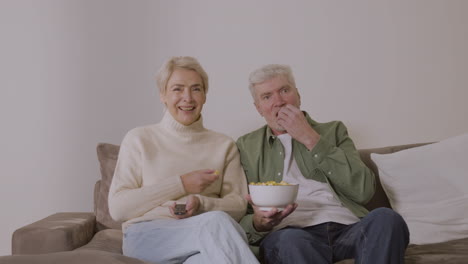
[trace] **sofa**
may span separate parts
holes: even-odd
[[[116,161],[118,156],[119,146],[100,142],[97,147],[97,152],[101,173],[101,179],[96,182],[94,190],[94,212],[62,212],[51,215],[43,219],[18,229],[12,235],[12,255],[0,257],[0,263],[102,263],[146,263],[139,260],[122,255],[122,237],[121,224],[115,221],[110,217],[107,204],[107,197]],[[406,252],[405,260],[406,264],[438,264],[442,263],[451,264],[468,263],[468,237],[439,243],[418,245],[410,244]],[[387,154],[421,146],[426,144],[412,144],[359,150],[362,160],[376,175],[376,193],[366,207],[370,210],[380,207],[392,207],[379,179],[379,170],[371,158],[371,153]],[[353,264],[354,260],[343,260],[339,264]]]

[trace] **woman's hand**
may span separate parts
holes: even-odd
[[[219,178],[219,175],[216,170],[209,169],[200,170],[191,172],[180,176],[184,187],[185,191],[190,194],[198,194],[202,192],[206,188]]]
[[[181,215],[176,215],[174,212],[176,204],[176,202],[171,206],[169,208],[170,211],[173,216],[178,219],[182,219],[190,217],[196,215],[200,205],[200,201],[198,197],[193,195],[189,195],[187,198],[186,209],[186,213]]]
[[[287,205],[285,209],[279,212],[277,208],[273,208],[269,211],[263,211],[253,204],[250,195],[246,196],[247,201],[251,204],[254,210],[253,223],[254,227],[257,231],[262,232],[270,231],[277,225],[286,217],[290,214],[297,208],[298,204],[296,203]]]

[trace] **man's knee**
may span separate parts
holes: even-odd
[[[261,242],[261,247],[268,248],[275,248],[281,251],[285,250],[296,249],[301,246],[306,245],[311,243],[306,241],[311,239],[309,234],[305,231],[301,229],[293,228],[282,229],[271,233]]]
[[[407,225],[405,221],[402,216],[393,210],[389,208],[381,207],[383,208],[378,208],[371,211],[368,215],[371,219],[372,223],[376,224],[381,231],[385,231],[389,233],[401,232],[405,237],[409,237],[409,233]]]
[[[383,207],[379,208],[378,208],[371,211],[368,216],[372,218],[374,222],[384,223],[391,226],[406,226],[406,224],[402,216],[393,210],[389,208]]]
[[[328,252],[328,247],[322,243],[316,238],[303,229],[297,228],[286,228],[270,233],[262,242],[260,246],[260,255],[265,259],[267,263],[323,263],[320,261],[327,258],[331,252]]]

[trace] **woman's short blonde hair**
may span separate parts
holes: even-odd
[[[188,56],[175,56],[167,60],[161,67],[158,72],[156,76],[157,85],[161,94],[165,94],[166,90],[166,86],[169,79],[175,69],[180,68],[194,71],[198,73],[202,79],[205,95],[208,91],[208,76],[196,58]]]

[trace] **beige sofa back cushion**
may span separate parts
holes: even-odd
[[[108,228],[121,229],[121,223],[114,221],[110,216],[108,206],[108,195],[118,156],[120,146],[106,143],[99,143],[97,147],[97,152],[101,173],[101,180],[96,184],[95,193],[95,212],[99,230]],[[376,191],[374,196],[366,207],[370,210],[380,207],[390,207],[390,204],[386,195],[381,185],[377,167],[370,157],[371,153],[387,154],[414,147],[420,146],[426,144],[410,144],[406,145],[394,146],[359,150],[359,152],[363,161],[376,175]]]

